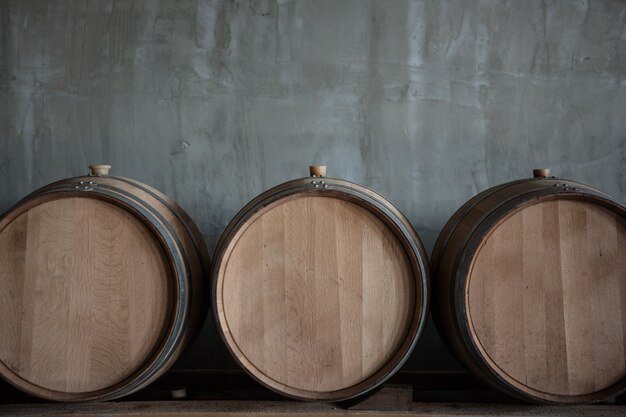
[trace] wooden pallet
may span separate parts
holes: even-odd
[[[350,416],[441,416],[462,416],[466,417],[477,416],[531,416],[535,417],[586,416],[623,417],[626,413],[626,406],[609,405],[573,406],[564,407],[552,406],[538,406],[519,404],[415,403],[405,406],[366,408],[361,407],[346,410],[335,405],[314,403],[287,402],[217,401],[158,401],[156,402],[124,402],[73,404],[23,404],[4,406],[0,409],[0,416],[28,417],[43,416],[75,416],[86,417],[109,416],[192,417],[224,417],[279,416],[283,417],[288,415],[317,417],[345,415]]]
[[[409,416],[531,416],[536,417],[585,416],[626,417],[626,406],[621,398],[614,404],[575,406],[540,406],[517,402],[490,390],[466,372],[419,372],[401,371],[392,378],[393,383],[387,384],[370,396],[350,403],[332,404],[290,401],[262,387],[240,371],[202,371],[172,371],[148,388],[118,402],[98,403],[75,403],[63,404],[38,401],[6,386],[0,385],[0,416],[30,417],[53,416],[95,417],[100,416],[175,417],[188,417],[289,416]],[[177,396],[183,396],[185,400],[173,400]]]

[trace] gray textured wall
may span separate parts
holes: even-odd
[[[327,163],[330,175],[356,181],[383,193],[409,217],[429,250],[451,213],[478,191],[502,182],[528,176],[532,167],[549,166],[557,175],[592,184],[626,201],[626,1],[310,1],[98,0],[86,1],[0,0],[0,210],[5,210],[21,196],[56,179],[85,173],[88,163],[111,162],[114,174],[132,177],[153,185],[179,201],[198,223],[211,250],[228,221],[243,204],[262,191],[285,180],[306,175],[309,163]],[[179,366],[232,366],[210,323]],[[455,366],[430,326],[410,364],[419,368],[451,368]]]

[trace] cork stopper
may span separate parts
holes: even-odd
[[[310,173],[311,177],[324,177],[326,174],[326,166],[324,165],[312,165],[309,167]]]
[[[97,164],[93,165],[89,165],[90,175],[98,175],[96,176],[103,175],[108,175],[112,165]]]
[[[540,168],[536,169],[533,169],[533,176],[534,178],[549,177],[551,173],[551,170],[547,168]]]

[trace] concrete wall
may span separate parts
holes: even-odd
[[[259,192],[286,180],[306,175],[309,163],[327,163],[329,175],[349,179],[373,188],[389,198],[409,217],[429,250],[446,220],[461,204],[482,189],[528,175],[533,167],[551,167],[556,175],[592,184],[626,201],[626,1],[388,1],[348,1],[66,0],[0,0],[0,210],[5,210],[21,196],[56,179],[85,173],[89,163],[110,162],[114,173],[152,184],[180,202],[197,222],[211,250],[233,214]],[[194,367],[233,366],[209,322],[179,366]],[[411,367],[444,369],[457,367],[430,326],[410,362]]]

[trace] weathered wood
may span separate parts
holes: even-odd
[[[416,403],[391,409],[345,410],[333,405],[320,403],[287,402],[205,401],[172,401],[170,402],[130,402],[108,403],[14,405],[0,408],[0,416],[27,417],[53,416],[58,417],[72,416],[89,417],[116,416],[185,417],[241,417],[262,416],[266,417],[294,415],[306,417],[321,417],[342,415],[355,416],[372,416],[405,417],[409,415],[420,416],[447,416],[482,417],[486,416],[517,417],[523,416],[544,417],[576,416],[601,417],[622,417],[626,412],[626,406],[597,405],[593,406],[544,406],[509,404]]]
[[[64,180],[45,187],[28,196],[0,218],[0,320],[0,375],[17,387],[33,395],[60,401],[114,398],[136,391],[158,377],[173,363],[202,321],[205,310],[200,303],[205,268],[201,263],[209,257],[196,229],[179,207],[155,190],[121,178],[105,176],[101,165],[93,169],[98,175]]]
[[[342,407],[351,410],[393,410],[402,407],[409,407],[413,401],[413,386],[408,384],[384,384],[380,389],[368,398],[358,401],[354,404],[352,404]]]
[[[512,182],[483,192],[462,207],[444,228],[433,251],[433,268],[437,274],[433,304],[433,315],[441,331],[461,361],[496,388],[526,400],[559,403],[593,402],[614,396],[626,387],[626,360],[625,356],[626,320],[626,209],[607,196],[585,185],[553,178],[536,178],[532,180]]]
[[[297,398],[336,401],[354,397],[381,383],[406,359],[424,325],[428,287],[426,257],[421,244],[407,220],[383,198],[357,185],[340,180],[312,178],[283,184],[257,198],[237,215],[218,244],[214,269],[214,311],[222,336],[238,362],[261,383],[281,393]]]

